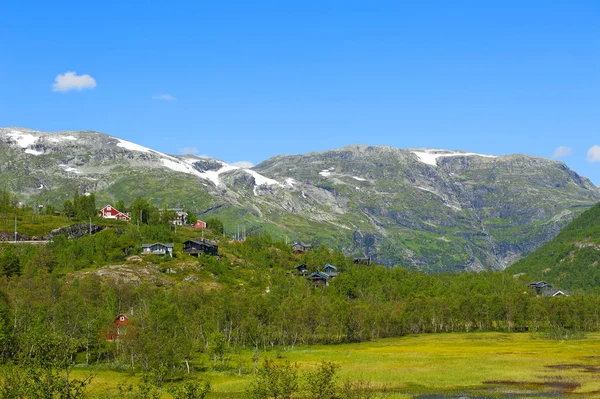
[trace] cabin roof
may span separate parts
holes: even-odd
[[[199,245],[216,246],[217,246],[217,244],[204,240],[188,240],[183,243],[183,244],[192,243]]]
[[[305,278],[309,279],[313,279],[315,277],[320,278],[325,280],[329,278],[329,275],[326,274],[322,272],[317,271],[310,274],[310,275]]]
[[[542,296],[548,296],[552,297],[560,295],[569,296],[570,296],[569,291],[565,290],[558,290],[550,289],[552,290],[547,290],[542,293]]]
[[[169,248],[173,248],[174,246],[174,244],[172,243],[160,243],[156,242],[158,243],[146,244],[142,244],[142,248],[148,248],[157,245],[163,246]]]

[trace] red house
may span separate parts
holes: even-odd
[[[108,219],[112,219],[128,221],[130,220],[130,214],[121,212],[109,204],[108,204],[100,210],[100,216],[103,218]]]
[[[106,339],[109,341],[117,341],[122,333],[122,329],[126,327],[129,322],[129,318],[124,314],[119,314],[114,321],[114,325],[106,335]]]
[[[193,228],[196,229],[206,229],[206,222],[199,220],[194,224]]]

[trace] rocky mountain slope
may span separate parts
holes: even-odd
[[[138,194],[148,198],[156,205],[184,206],[203,215],[218,214],[224,221],[229,234],[241,228],[252,233],[268,232],[273,235],[327,244],[352,254],[370,256],[387,265],[400,264],[428,271],[502,269],[555,236],[566,223],[599,200],[600,192],[592,183],[557,161],[522,155],[494,156],[455,151],[356,146],[317,153],[274,157],[251,169],[244,169],[210,158],[171,156],[104,134],[93,132],[44,133],[20,128],[0,128],[0,177],[10,190],[34,204],[60,204],[78,188],[82,192],[95,192],[99,202],[111,202],[121,198],[129,204]]]

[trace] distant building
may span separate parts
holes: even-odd
[[[565,290],[555,290],[551,284],[547,282],[543,281],[536,281],[527,285],[531,288],[535,290],[537,295],[548,297],[563,296],[570,296],[569,291]]]
[[[354,258],[353,261],[354,264],[371,265],[371,257],[366,257],[362,258]]]
[[[218,245],[202,239],[203,240],[188,240],[183,243],[183,252],[193,256],[197,257],[201,254],[211,255],[214,256],[218,256]]]
[[[312,246],[303,242],[294,242],[291,247],[292,247],[292,251],[296,254],[301,254],[305,252],[309,252],[312,251]]]
[[[193,225],[194,230],[195,229],[206,229],[207,225],[206,222],[199,220]]]
[[[108,204],[100,210],[100,217],[107,219],[130,221],[130,215],[129,213],[125,213],[118,210],[109,204]]]
[[[142,255],[152,255],[163,256],[167,255],[168,256],[173,257],[173,249],[174,245],[171,243],[164,244],[162,243],[155,243],[153,244],[142,244]]]
[[[326,264],[324,268],[324,274],[325,274],[332,278],[337,276],[338,275],[337,268],[336,266],[330,264]]]
[[[315,285],[313,286],[325,286],[329,285],[328,280],[330,276],[322,272],[317,271],[312,273],[308,276],[305,278],[310,281]]]
[[[565,290],[559,290],[549,289],[542,292],[542,296],[553,297],[562,296],[566,296],[566,297],[570,296],[569,291]]]
[[[528,286],[536,291],[537,295],[541,295],[544,290],[552,290],[552,285],[544,281],[534,281],[536,282],[529,283]]]
[[[306,274],[308,269],[306,264],[304,263],[295,267],[295,268],[300,275],[304,275]]]
[[[175,218],[170,220],[171,223],[179,226],[187,224],[187,215],[188,215],[183,208],[168,208],[167,211],[170,211],[175,213]]]
[[[107,341],[118,341],[129,321],[129,317],[124,314],[119,314],[115,319],[109,331],[106,336]]]

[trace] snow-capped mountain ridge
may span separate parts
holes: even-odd
[[[161,152],[129,141],[111,136],[105,135],[107,139],[102,145],[107,148],[114,146],[125,151],[142,153],[157,157],[161,166],[172,171],[192,175],[218,186],[224,186],[219,175],[235,170],[239,170],[252,176],[257,186],[269,185],[285,186],[281,183],[266,177],[252,170],[228,164],[224,161],[214,160],[222,165],[218,170],[201,172],[194,167],[195,163],[199,162],[199,158],[193,158],[169,155]],[[85,144],[85,138],[79,137],[74,137],[72,132],[65,132],[51,133],[34,131],[29,129],[11,128],[0,128],[0,139],[22,149],[23,153],[34,156],[40,156],[57,149],[64,142],[72,143],[79,140]],[[61,166],[67,172],[73,172],[85,176],[85,172],[80,171],[66,164],[62,164]],[[94,132],[83,132],[79,134],[98,135]]]
[[[50,204],[58,207],[77,190],[81,194],[95,192],[98,203],[122,200],[129,205],[139,195],[157,206],[178,205],[196,212],[203,218],[216,214],[228,226],[243,222],[248,228],[275,235],[339,248],[349,254],[369,256],[386,265],[401,264],[430,271],[502,269],[555,235],[561,227],[585,208],[600,200],[600,189],[559,161],[522,155],[499,156],[438,149],[400,149],[382,146],[354,145],[328,151],[273,157],[248,170],[213,158],[171,155],[106,134],[87,131],[47,133],[21,128],[0,128],[0,177],[5,186],[27,204]]]

